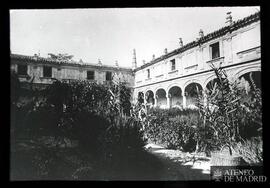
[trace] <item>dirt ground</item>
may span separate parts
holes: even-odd
[[[62,180],[79,180],[82,178],[74,178],[74,173],[82,168],[91,168],[95,176],[91,176],[87,175],[83,180],[99,180],[103,181],[116,180],[122,180],[127,181],[131,180],[158,181],[162,180],[169,181],[210,180],[210,159],[206,157],[191,153],[185,153],[178,150],[170,150],[154,144],[146,144],[144,152],[127,161],[121,161],[120,166],[113,171],[110,172],[101,166],[95,166],[94,160],[87,158],[83,158],[83,153],[78,152],[75,147],[61,148],[55,148],[55,146],[49,143],[50,139],[47,139],[44,143],[46,150],[41,150],[36,147],[36,143],[32,140],[22,141],[12,144],[11,151],[11,178],[14,180],[51,180],[55,179]],[[46,167],[46,162],[50,162],[50,167]],[[42,155],[38,153],[43,151]],[[46,157],[43,159],[39,157]],[[53,162],[49,160],[54,159]]]
[[[178,181],[199,180],[210,180],[210,159],[204,156],[201,156],[189,153],[184,153],[180,151],[176,150],[174,150],[166,149],[160,146],[153,144],[149,144],[144,147],[148,150],[148,151],[159,158],[161,163],[162,163],[162,168],[160,172],[158,172],[162,175],[160,176],[160,180],[171,180]]]

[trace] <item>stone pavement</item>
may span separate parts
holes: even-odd
[[[162,172],[159,173],[161,173],[160,180],[171,180],[178,181],[199,180],[210,180],[210,159],[206,157],[202,156],[199,156],[192,153],[186,153],[176,150],[166,149],[160,146],[153,144],[147,144],[145,147],[148,151],[159,158],[161,163],[163,164]]]

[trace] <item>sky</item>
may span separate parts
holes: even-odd
[[[205,35],[218,29],[225,26],[226,14],[230,10],[234,21],[250,15],[260,10],[260,7],[206,7],[178,8],[117,8],[95,9],[40,9],[10,10],[10,45],[12,53],[32,56],[39,53],[43,57],[47,57],[49,53],[67,53],[74,56],[74,60],[78,62],[81,58],[85,63],[97,64],[99,58],[104,65],[115,65],[116,60],[119,66],[128,67],[132,66],[133,49],[136,49],[137,65],[139,66],[143,64],[143,59],[147,62],[151,60],[154,53],[156,58],[164,54],[164,49],[167,48],[169,52],[179,47],[179,38],[182,38],[184,45],[194,40],[198,37],[200,28],[203,30]]]

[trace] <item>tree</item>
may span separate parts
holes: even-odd
[[[68,55],[67,53],[61,54],[62,53],[57,54],[49,53],[47,54],[51,57],[48,58],[58,61],[71,61],[73,57],[73,55]]]

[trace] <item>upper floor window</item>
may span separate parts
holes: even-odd
[[[94,80],[95,78],[94,71],[87,71],[87,79],[90,80]]]
[[[43,69],[43,77],[52,77],[52,67],[46,66],[44,66]]]
[[[150,69],[147,69],[147,77],[149,80],[150,76]]]
[[[111,81],[112,79],[112,72],[106,72],[106,81]]]
[[[173,60],[170,60],[171,64],[171,71],[175,70],[176,66],[175,65],[175,59],[171,59]]]
[[[18,68],[17,70],[19,71],[17,71],[18,75],[27,75],[27,69],[28,69],[27,65],[18,65],[17,69]]]
[[[220,56],[219,42],[215,43],[210,45],[210,49],[211,59],[219,58]]]

